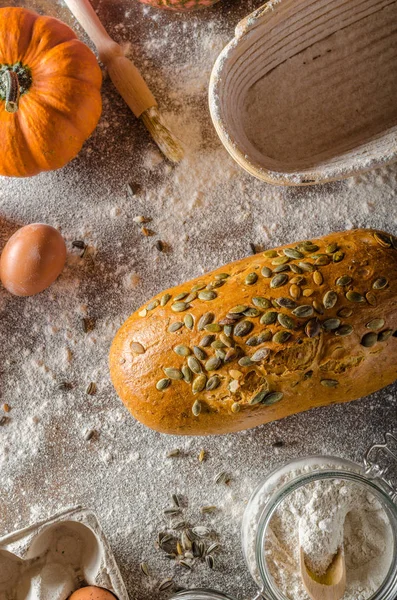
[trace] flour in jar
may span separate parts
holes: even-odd
[[[343,545],[346,564],[347,583],[343,600],[367,600],[379,589],[387,578],[393,559],[394,540],[392,527],[385,509],[368,485],[356,483],[336,474],[333,478],[316,479],[286,495],[271,517],[265,533],[263,555],[267,572],[274,586],[287,600],[310,600],[304,588],[300,574],[300,545],[303,549],[306,563],[311,571],[320,575],[326,572],[339,548]],[[258,584],[262,585],[257,549],[258,529],[263,510],[273,502],[277,492],[301,476],[324,470],[337,472],[342,469],[358,473],[356,465],[324,462],[318,462],[313,459],[303,459],[292,465],[286,465],[273,473],[255,493],[247,507],[243,525],[243,545],[250,572]]]
[[[366,600],[380,587],[388,572],[392,558],[392,533],[388,518],[382,506],[372,493],[358,485],[341,479],[315,481],[294,491],[284,500],[271,519],[265,545],[265,554],[268,568],[277,586],[286,597],[292,600],[307,600],[308,598],[301,581],[299,570],[299,547],[303,547],[307,567],[318,576],[326,572],[339,548],[343,545],[345,554],[347,578],[347,588],[342,600]]]

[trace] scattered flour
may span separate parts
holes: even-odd
[[[121,568],[131,598],[157,598],[159,582],[169,576],[184,587],[215,587],[237,598],[253,596],[257,589],[244,563],[240,541],[241,517],[253,487],[279,462],[310,453],[340,454],[360,461],[367,446],[383,434],[386,422],[391,429],[397,428],[396,385],[360,402],[318,409],[238,434],[211,438],[179,438],[161,435],[138,424],[119,401],[109,380],[108,353],[113,336],[126,317],[159,291],[251,253],[250,242],[263,249],[344,229],[363,226],[384,228],[397,235],[397,166],[393,166],[346,181],[313,188],[299,189],[271,187],[249,176],[233,162],[218,139],[209,117],[207,91],[210,72],[218,50],[233,36],[236,23],[264,0],[220,2],[212,9],[185,16],[150,9],[133,0],[93,1],[110,34],[126,48],[151,85],[167,120],[187,146],[185,161],[173,168],[159,155],[141,123],[137,122],[105,76],[103,87],[103,114],[100,125],[77,158],[64,169],[27,180],[0,180],[0,237],[1,246],[20,225],[44,221],[60,229],[68,245],[67,269],[50,289],[33,298],[14,298],[0,288],[0,405],[9,404],[6,423],[0,427],[0,535],[79,503],[96,511]],[[221,547],[214,570],[181,571],[153,548],[171,492],[188,496],[193,513],[204,505],[216,505],[220,510],[204,518],[209,526],[219,532]],[[62,2],[50,0],[19,0],[19,4],[57,16],[70,23],[81,38],[87,41]],[[138,215],[148,216],[154,235],[145,237],[133,219]],[[213,484],[215,474],[229,470],[233,479],[227,488]],[[84,257],[71,243],[83,239],[90,249]],[[94,319],[94,329],[86,333],[82,327],[82,317]],[[152,575],[145,579],[138,566],[145,559]],[[182,449],[177,459],[164,458],[173,447]],[[127,182],[137,184],[138,191],[132,196],[126,193]],[[97,384],[96,395],[85,394],[90,381]],[[198,463],[200,448],[207,450],[207,462]],[[160,253],[153,245],[160,238],[167,249]],[[279,439],[285,444],[279,449],[272,446]],[[351,435],[359,421],[360,435]],[[97,433],[87,441],[89,430]]]

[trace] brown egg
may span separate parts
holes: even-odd
[[[53,227],[43,224],[32,224],[21,228],[8,240],[2,252],[0,262],[0,278],[5,288],[11,293],[18,296],[29,296],[39,293],[51,285],[63,270],[66,258],[66,248],[64,240],[59,232]]]
[[[115,600],[115,596],[110,592],[102,588],[93,586],[89,586],[80,589],[76,591],[70,596],[69,600]]]

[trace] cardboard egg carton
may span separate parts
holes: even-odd
[[[113,554],[94,513],[79,507],[61,513],[43,522],[38,523],[0,538],[0,600],[67,600],[71,593],[82,586],[91,585],[102,587],[112,592],[118,600],[128,600],[128,595]]]

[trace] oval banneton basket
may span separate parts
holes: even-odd
[[[211,115],[219,137],[233,158],[249,173],[269,183],[283,185],[308,185],[337,180],[396,161],[397,155],[397,0],[272,0],[238,24],[236,35],[219,56],[212,72],[209,94]]]

